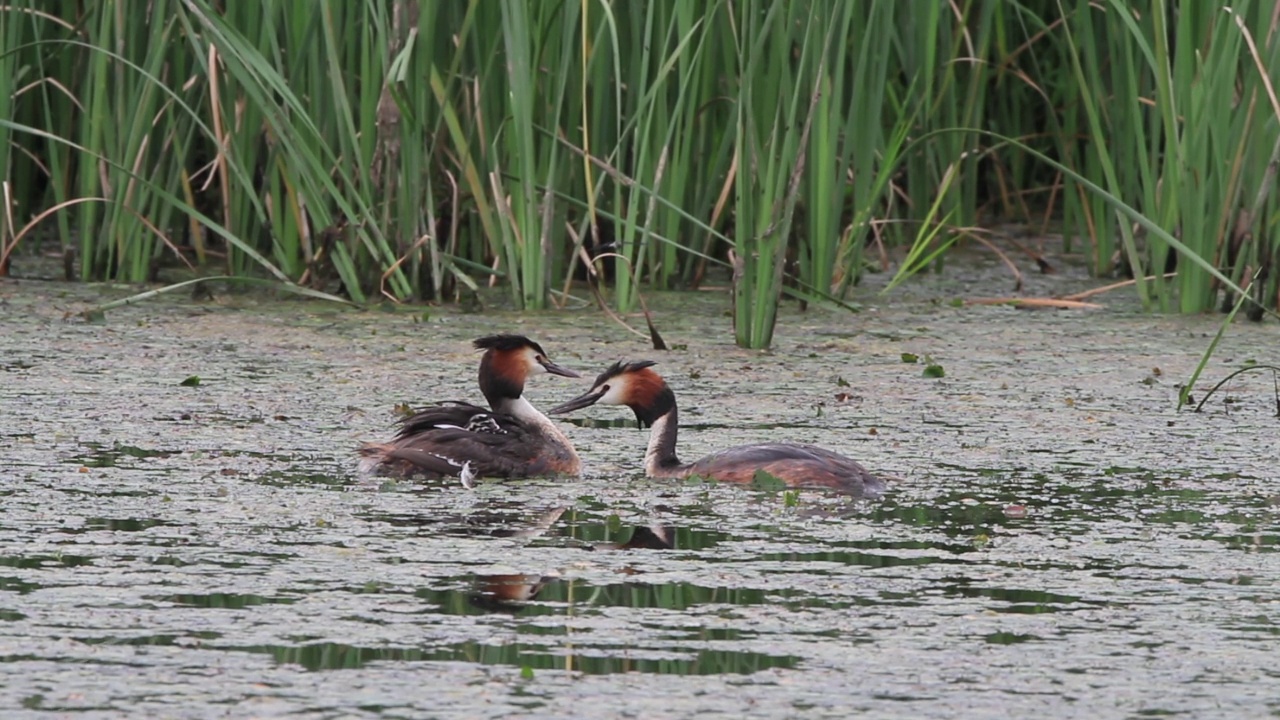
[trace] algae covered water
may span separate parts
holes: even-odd
[[[774,716],[1255,717],[1280,712],[1280,555],[1280,457],[1273,380],[1262,372],[1239,377],[1199,413],[1175,411],[1176,396],[1221,319],[1141,316],[1115,297],[1105,311],[1032,312],[948,303],[992,280],[980,273],[882,300],[868,293],[860,315],[786,307],[772,352],[735,349],[723,294],[666,294],[649,298],[671,351],[659,352],[590,308],[538,315],[358,311],[221,294],[212,301],[160,298],[84,323],[74,313],[117,292],[30,280],[0,281],[0,711],[7,717],[221,717]],[[655,359],[680,399],[684,458],[736,443],[785,439],[830,446],[897,480],[883,499],[862,502],[816,492],[646,481],[638,470],[646,439],[623,408],[591,408],[565,424],[588,469],[581,480],[478,484],[387,482],[357,478],[352,450],[360,440],[386,438],[397,404],[476,398],[474,336],[503,331],[529,333],[558,361],[589,378],[615,359]],[[1280,331],[1271,323],[1233,327],[1204,375],[1210,383],[1248,362],[1275,363]],[[589,381],[539,376],[526,393],[544,409],[582,392]],[[1086,281],[1070,274],[1035,280],[1050,289]],[[925,361],[945,369],[943,378],[924,376]]]

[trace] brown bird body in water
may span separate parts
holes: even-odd
[[[645,473],[652,478],[698,477],[726,482],[751,483],[761,470],[793,487],[817,487],[833,489],[855,495],[879,495],[885,488],[885,480],[873,474],[850,458],[816,446],[790,443],[770,443],[740,446],[717,452],[688,464],[680,462],[675,451],[678,429],[678,416],[675,395],[661,376],[650,368],[655,364],[652,360],[628,363],[618,362],[600,375],[588,392],[548,411],[553,415],[584,408],[594,404],[625,405],[633,410],[640,425],[652,427],[644,462]]]
[[[485,351],[480,363],[479,380],[481,391],[491,406],[487,409],[461,401],[449,401],[422,410],[401,420],[398,433],[390,443],[365,443],[359,450],[361,472],[402,477],[421,475],[430,478],[460,476],[466,484],[473,477],[519,478],[546,475],[578,475],[582,464],[572,444],[554,422],[523,398],[525,382],[533,375],[547,373],[574,378],[582,376],[550,361],[541,346],[524,336],[504,334],[485,337],[473,342],[474,347]]]

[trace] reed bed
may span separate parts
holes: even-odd
[[[574,280],[589,277],[616,311],[634,311],[645,290],[729,286],[738,343],[766,348],[782,298],[839,306],[866,271],[898,264],[899,276],[941,268],[947,248],[985,224],[1012,221],[1063,234],[1063,251],[1085,253],[1096,275],[1128,271],[1151,310],[1193,312],[1237,304],[1248,285],[1247,314],[1257,320],[1277,307],[1280,243],[1275,237],[1275,167],[1280,155],[1280,102],[1269,78],[1280,76],[1274,4],[1052,0],[905,3],[894,0],[366,0],[266,0],[257,4],[202,0],[11,0],[0,8],[0,272],[21,245],[60,242],[74,278],[135,283],[211,275],[264,279],[354,301],[450,301],[486,285],[503,286],[516,307],[538,311],[583,296]]]

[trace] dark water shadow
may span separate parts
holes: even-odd
[[[167,450],[149,449],[118,442],[107,445],[102,443],[88,441],[80,443],[86,451],[69,456],[67,462],[91,468],[120,467],[136,467],[140,465],[137,461],[158,458],[167,458],[182,453],[177,450]]]
[[[277,663],[298,666],[310,671],[354,669],[376,663],[461,662],[490,666],[507,666],[519,668],[527,674],[536,671],[579,673],[590,675],[629,673],[695,675],[749,674],[772,668],[795,668],[799,661],[799,657],[748,652],[667,647],[657,652],[633,648],[553,648],[533,642],[494,644],[467,641],[426,648],[396,647],[364,647],[338,643],[321,643],[294,645],[267,645],[243,647],[224,647],[219,649],[270,654]]]

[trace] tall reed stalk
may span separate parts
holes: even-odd
[[[17,149],[12,142],[12,130],[6,125],[0,125],[0,276],[6,274],[9,255],[14,244],[17,231],[12,220],[12,200],[15,190],[12,184],[23,179],[16,174],[13,155]],[[11,50],[7,52],[0,52],[0,119],[7,119],[13,116],[13,105],[18,89],[29,72],[19,72],[18,64],[19,56]],[[22,17],[13,13],[0,12],[0,47],[17,48],[22,46],[27,25]],[[28,179],[32,170],[27,169]]]
[[[775,325],[786,252],[820,85],[809,78],[821,78],[825,71],[830,38],[823,12],[836,10],[829,2],[800,13],[801,4],[766,0],[748,0],[735,7],[731,17],[737,41],[737,98],[734,214],[735,218],[733,284],[735,332],[738,344],[750,348],[769,347]]]

